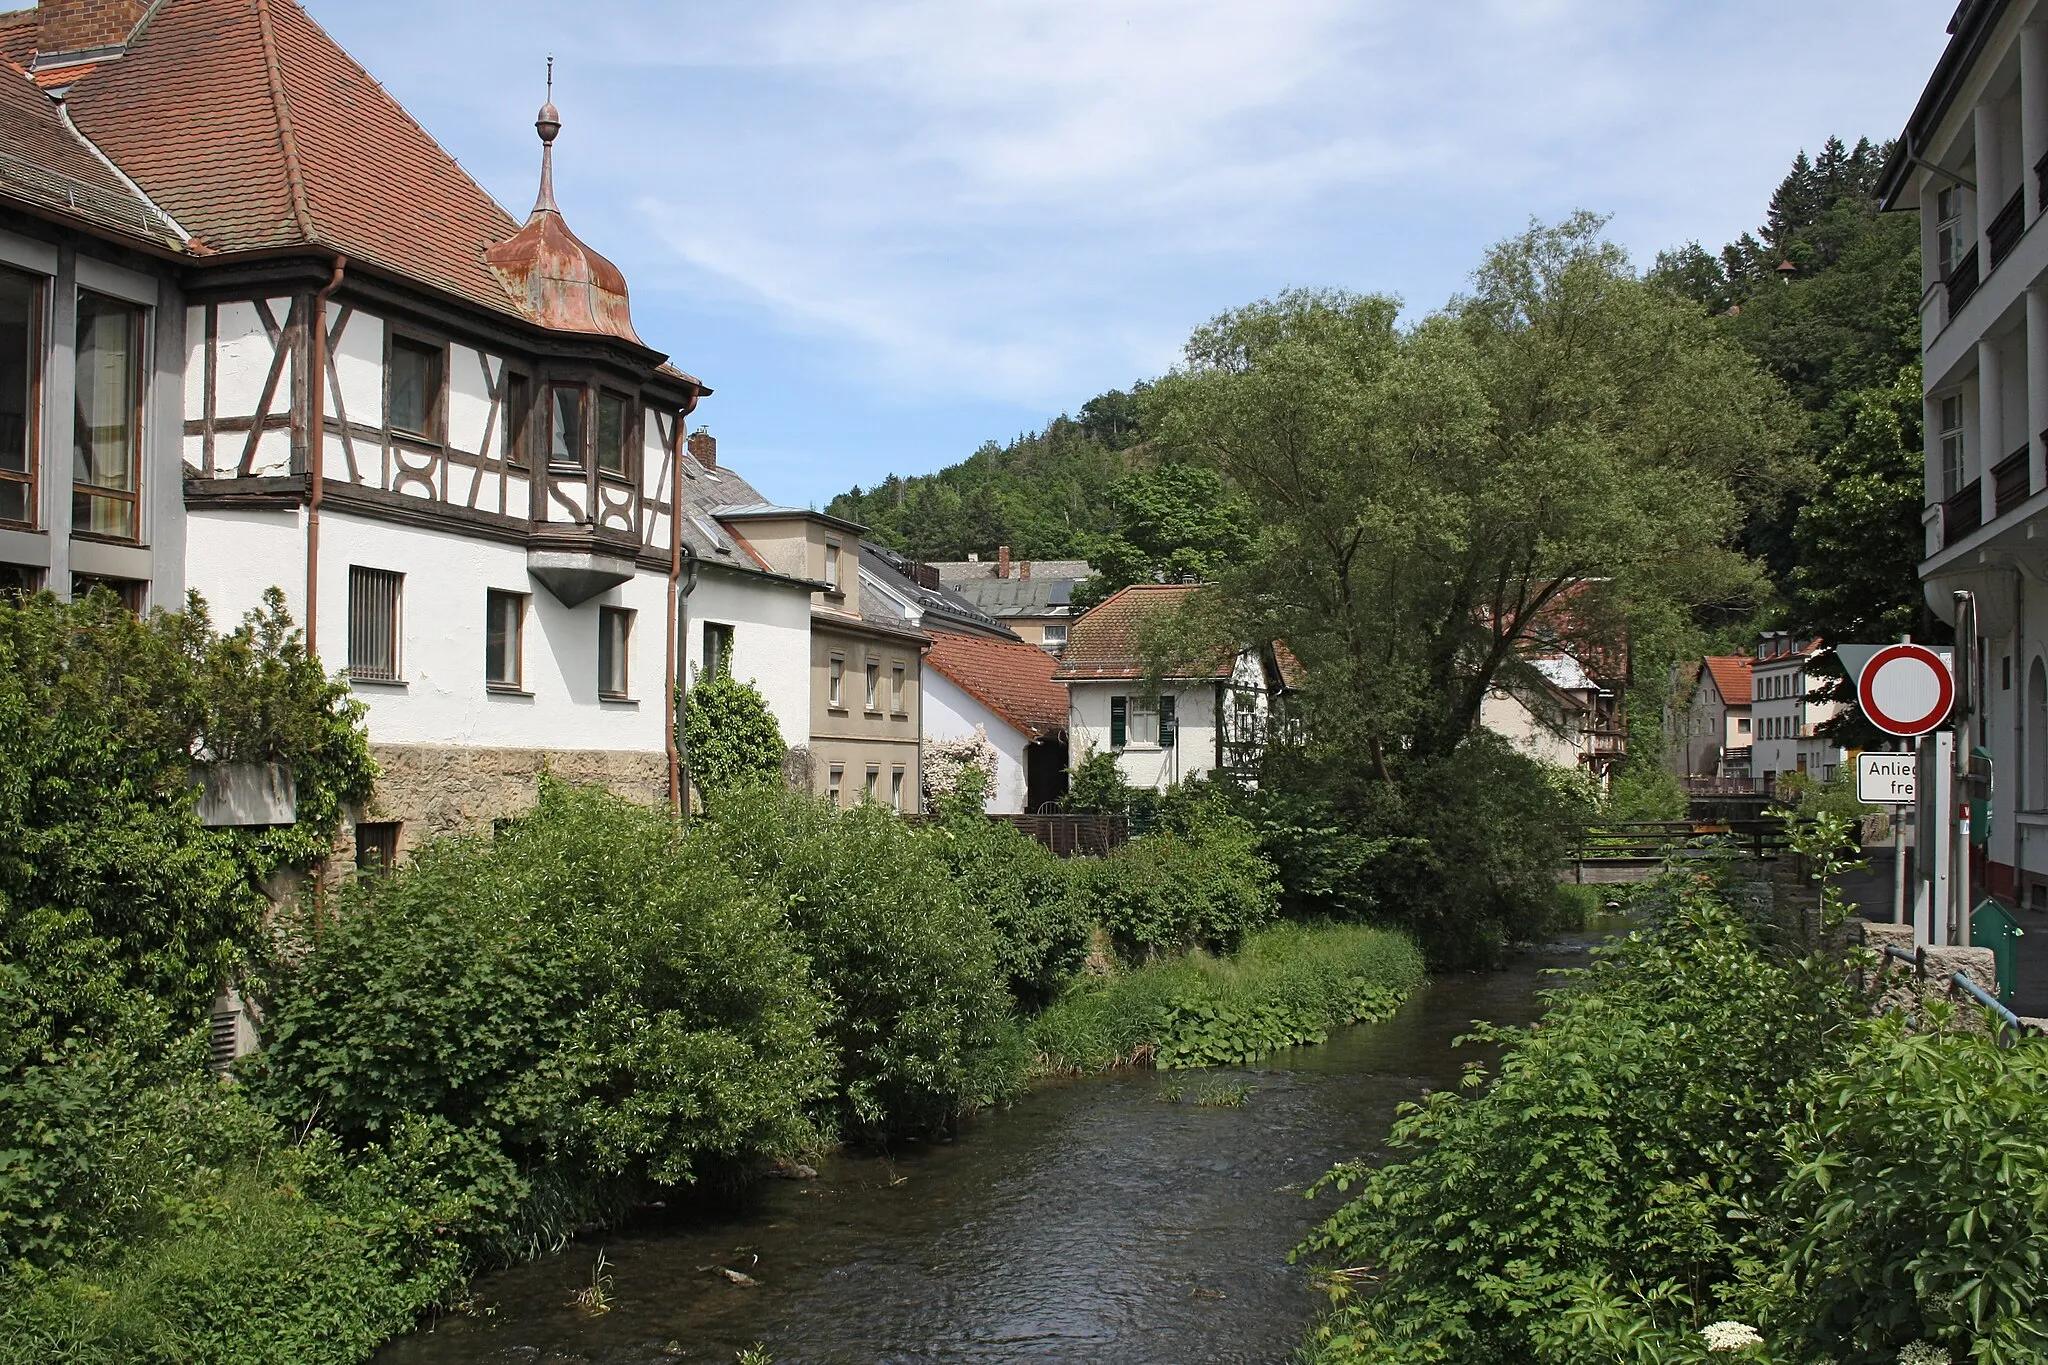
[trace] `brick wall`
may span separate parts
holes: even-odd
[[[38,49],[44,53],[63,53],[124,44],[148,7],[147,0],[41,0],[38,11]]]

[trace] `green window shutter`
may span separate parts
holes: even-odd
[[[1120,749],[1126,746],[1127,722],[1127,698],[1123,696],[1113,696],[1110,700],[1111,711],[1110,720],[1110,741],[1112,749]]]
[[[1177,726],[1176,717],[1176,697],[1169,695],[1162,695],[1158,701],[1158,743],[1163,748],[1175,747]]]

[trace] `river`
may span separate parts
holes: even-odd
[[[825,1158],[814,1181],[771,1180],[723,1203],[649,1212],[628,1226],[535,1262],[478,1278],[474,1314],[449,1316],[384,1350],[377,1365],[601,1365],[686,1361],[731,1365],[740,1349],[760,1342],[778,1365],[871,1365],[875,1362],[1087,1361],[1131,1365],[1286,1361],[1319,1310],[1319,1298],[1285,1255],[1335,1205],[1332,1196],[1306,1201],[1303,1190],[1338,1160],[1380,1156],[1397,1104],[1455,1083],[1474,1051],[1450,1046],[1475,1018],[1514,1024],[1533,1020],[1542,969],[1584,961],[1583,952],[1563,949],[1525,958],[1504,972],[1441,977],[1384,1024],[1340,1030],[1326,1045],[1290,1050],[1253,1068],[1223,1072],[1111,1074],[1046,1085],[963,1126],[957,1140],[890,1153]],[[1177,1081],[1191,1098],[1218,1076],[1253,1088],[1237,1108],[1165,1102],[1161,1088]],[[600,1251],[610,1277],[610,1311],[592,1316],[571,1302],[589,1284]]]

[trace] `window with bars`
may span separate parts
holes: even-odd
[[[73,532],[130,542],[139,536],[140,421],[144,308],[83,290],[78,292],[75,367]]]
[[[403,573],[351,565],[349,577],[348,656],[347,672],[352,679],[367,681],[398,681],[401,676],[401,647]]]
[[[600,697],[613,700],[624,700],[630,697],[629,652],[634,612],[628,609],[602,606],[599,610],[598,689]]]
[[[37,421],[42,346],[43,284],[38,278],[0,269],[0,522],[29,526],[36,522]]]
[[[486,682],[491,687],[508,690],[520,690],[523,686],[523,625],[527,602],[526,594],[490,589],[487,594],[486,663]]]

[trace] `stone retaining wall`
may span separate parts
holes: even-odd
[[[1880,1013],[1898,1009],[1915,1014],[1924,999],[1947,999],[1954,995],[1970,1006],[1972,1019],[1978,1007],[1951,984],[1950,978],[1959,971],[1995,997],[1997,990],[1995,958],[1992,949],[1972,947],[1929,947],[1924,951],[1925,977],[1919,980],[1912,966],[1884,957],[1882,971],[1886,987],[1876,1006]],[[1863,944],[1881,955],[1887,944],[1907,953],[1914,952],[1913,926],[1860,920]]]

